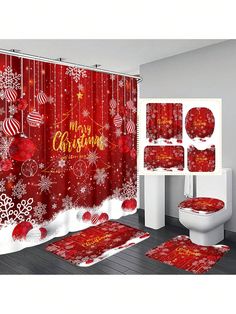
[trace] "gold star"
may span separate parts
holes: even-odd
[[[83,93],[79,92],[80,93],[77,93],[78,100],[79,100],[83,98]]]

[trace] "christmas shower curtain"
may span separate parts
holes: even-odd
[[[137,122],[136,111],[137,83],[135,78],[110,74],[11,56],[2,54],[0,58],[0,254],[12,252],[47,241],[51,238],[64,235],[70,231],[75,231],[132,213],[136,211],[137,172],[136,163],[136,126]]]

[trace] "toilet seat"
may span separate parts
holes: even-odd
[[[194,198],[191,198],[184,201],[179,204],[178,207],[181,210],[191,211],[192,212],[202,214],[211,214],[219,211],[223,209],[225,205],[223,201],[219,199],[206,197],[198,197]]]

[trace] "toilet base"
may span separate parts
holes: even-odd
[[[196,244],[205,246],[214,245],[220,242],[224,239],[224,225],[220,225],[220,226],[208,232],[205,232],[205,233],[192,230],[189,231],[189,235],[192,242]]]

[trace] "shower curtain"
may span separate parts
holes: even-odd
[[[0,254],[12,252],[47,241],[51,238],[64,235],[69,232],[79,230],[135,212],[137,204],[137,170],[136,166],[137,140],[136,132],[137,122],[136,110],[137,104],[137,83],[135,78],[99,72],[1,54],[0,59]]]

